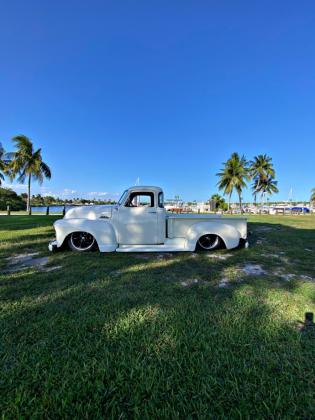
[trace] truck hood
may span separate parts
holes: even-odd
[[[64,219],[74,219],[74,218],[95,220],[100,218],[107,219],[111,218],[113,209],[118,206],[112,205],[92,205],[90,206],[84,206],[76,207],[72,208],[65,213]]]

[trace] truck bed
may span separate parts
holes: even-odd
[[[241,217],[225,216],[213,214],[192,214],[167,214],[166,218],[167,228],[167,237],[172,239],[173,238],[182,238],[186,237],[187,232],[190,228],[193,225],[200,222],[210,222],[218,223],[222,224],[227,223],[234,226],[240,233],[242,238],[246,239],[247,235],[247,217]]]

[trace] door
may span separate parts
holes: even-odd
[[[118,232],[119,244],[124,245],[143,245],[156,244],[158,243],[157,226],[157,210],[155,206],[155,198],[153,192],[131,192],[124,205],[119,206],[118,227]]]

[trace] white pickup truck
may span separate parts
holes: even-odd
[[[156,252],[193,251],[197,249],[208,251],[219,247],[234,248],[242,244],[247,246],[247,220],[243,217],[224,217],[214,214],[175,214],[167,213],[164,207],[163,191],[160,187],[136,186],[125,190],[117,205],[84,206],[73,208],[67,211],[63,219],[57,220],[54,224],[57,239],[49,244],[49,250],[53,251],[64,246],[68,246],[74,251],[82,252],[91,250],[98,247],[101,252]]]

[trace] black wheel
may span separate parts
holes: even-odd
[[[68,240],[68,244],[71,250],[79,252],[84,252],[92,250],[95,247],[96,243],[94,236],[86,232],[74,232],[69,236]]]
[[[219,236],[212,234],[206,234],[199,238],[198,242],[197,243],[197,247],[199,250],[206,251],[213,250],[218,248],[221,246],[222,242],[221,238]]]

